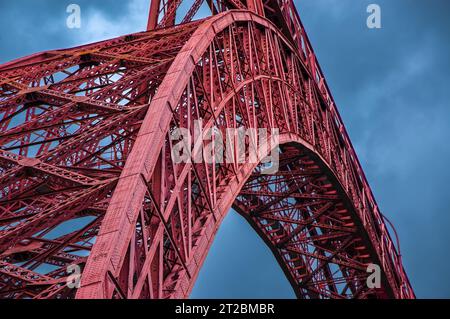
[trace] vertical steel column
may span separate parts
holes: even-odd
[[[254,12],[262,16],[264,16],[264,8],[263,4],[261,0],[247,0],[247,6],[249,10]]]
[[[151,0],[149,16],[147,27],[147,31],[155,30],[158,23],[158,21],[160,5],[161,0]]]

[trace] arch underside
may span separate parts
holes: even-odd
[[[367,266],[375,260],[367,245],[367,239],[362,235],[364,231],[355,219],[354,212],[345,197],[345,193],[338,187],[324,164],[309,150],[299,143],[289,143],[282,146],[280,161],[280,169],[276,174],[268,175],[253,173],[240,192],[233,206],[250,224],[261,237],[271,250],[288,278],[298,298],[307,299],[328,298],[367,298],[388,297],[384,290],[374,290],[367,287]]]
[[[0,235],[0,298],[188,298],[219,225],[232,206],[246,218],[272,250],[299,298],[342,298],[403,297],[408,288],[402,278],[403,271],[375,202],[363,176],[334,104],[324,97],[324,86],[311,71],[312,63],[305,51],[296,48],[267,20],[245,11],[231,11],[206,20],[148,33],[142,33],[75,49],[46,53],[0,67],[1,101],[2,113],[0,145],[1,188]],[[278,128],[281,135],[280,172],[270,175],[260,174],[256,163],[175,163],[171,155],[176,141],[170,139],[175,128],[184,128],[193,133],[195,120],[203,120],[205,129],[215,126],[224,132],[226,128]],[[366,286],[367,267],[372,262],[382,267],[382,289],[372,290]],[[67,288],[67,266],[76,264],[84,271],[79,290]],[[83,217],[86,223],[74,230],[71,224]],[[41,72],[43,66],[53,72]]]

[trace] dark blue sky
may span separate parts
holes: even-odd
[[[430,297],[450,298],[450,236],[449,232],[450,222],[450,140],[450,0],[295,0],[297,6],[363,166],[382,210],[394,223],[400,236],[404,263],[418,297]],[[71,46],[142,30],[145,26],[149,0],[118,1],[114,0],[0,0],[0,63],[38,51]],[[256,297],[287,298],[294,297],[292,290],[268,249],[246,223],[236,213],[231,213],[224,222],[205,264],[193,293],[192,298],[236,297],[249,298]],[[74,2],[80,4],[82,9],[82,30],[68,30],[65,25],[67,5]],[[366,8],[371,3],[378,3],[382,10],[382,30],[369,30],[366,26]]]

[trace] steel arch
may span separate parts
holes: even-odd
[[[261,41],[266,40],[267,52],[261,52],[265,56],[281,59],[281,46],[289,48],[293,59],[297,59],[298,66],[297,73],[307,72],[306,68],[300,69],[301,59],[295,54],[295,50],[278,30],[268,21],[254,14],[243,11],[234,11],[219,15],[204,22],[196,31],[181,51],[172,65],[151,104],[132,152],[123,172],[102,225],[109,225],[113,227],[121,225],[120,229],[111,230],[107,227],[103,226],[91,256],[88,261],[86,270],[83,276],[83,286],[78,293],[78,298],[110,298],[118,293],[120,281],[108,281],[108,273],[114,278],[120,278],[124,261],[130,248],[129,244],[135,230],[135,223],[147,192],[157,193],[148,195],[154,201],[163,190],[158,189],[149,190],[148,184],[157,179],[158,183],[153,188],[165,183],[161,180],[173,174],[176,180],[175,191],[165,201],[174,204],[176,200],[181,206],[180,193],[180,185],[184,185],[189,169],[185,169],[179,173],[181,177],[176,178],[176,173],[166,173],[166,177],[162,176],[156,177],[152,174],[160,175],[160,170],[155,169],[159,157],[164,156],[159,152],[167,140],[167,136],[174,114],[180,111],[178,126],[182,120],[185,111],[190,112],[189,106],[184,110],[181,106],[189,102],[181,101],[183,96],[189,88],[189,81],[195,82],[192,76],[199,60],[214,59],[211,53],[214,40],[225,30],[229,30],[227,36],[236,37],[232,29],[240,23],[244,23],[242,32],[249,32],[242,38],[242,42],[249,41],[249,48],[252,42],[251,37],[260,31]],[[174,253],[180,260],[174,282],[169,278],[159,284],[158,290],[153,292],[156,297],[187,297],[193,282],[189,278],[195,278],[202,263],[202,258],[196,261],[197,249],[203,257],[202,247],[206,250],[212,238],[208,239],[208,244],[200,243],[198,249],[190,238],[182,238],[183,243],[178,244],[192,245],[190,253],[183,256],[179,253]],[[218,213],[220,220],[229,209],[234,199],[228,195],[224,205],[221,200],[222,191],[216,185],[217,181],[208,179],[212,177],[206,177],[205,183],[210,187],[204,194],[210,197],[210,218],[214,218],[214,212]],[[163,231],[169,232],[167,224],[178,212],[169,204],[169,208],[158,213],[161,219],[156,237],[160,242],[151,246],[145,260],[144,267],[155,262],[158,247],[163,239]],[[280,92],[280,98],[277,102],[282,104],[278,116],[284,113],[286,117],[281,120],[286,125],[285,130],[293,134],[299,134],[300,125],[289,128],[289,124],[294,126],[299,120],[289,116],[295,110],[289,109],[294,103],[284,102]],[[331,162],[333,151],[326,154],[327,148],[320,143],[330,143],[333,134],[339,132],[336,127],[334,132],[328,130],[328,140],[319,139],[314,147],[316,153],[322,153],[328,158],[323,162]],[[281,71],[282,67],[281,61],[266,61],[268,67],[265,71],[269,73],[269,79],[286,76]],[[131,291],[129,297],[142,297],[141,288],[144,284],[144,280],[149,274],[144,271],[140,275],[135,290]],[[223,101],[217,106],[210,102],[210,112],[218,116],[226,103],[226,97],[224,97],[225,103]],[[206,238],[216,232],[217,226],[210,226],[212,230],[204,224],[201,229],[206,229]],[[390,284],[394,285],[391,266],[385,268],[387,278],[391,280]],[[353,185],[347,182],[347,192],[356,192],[356,180]],[[387,289],[383,293],[392,297],[399,287]],[[310,94],[318,93],[310,75]],[[278,126],[273,121],[268,114],[266,125]],[[248,52],[249,59],[253,53],[257,57],[257,41],[253,42],[255,53]],[[277,108],[275,103],[265,107],[268,112]],[[375,227],[374,222],[363,221],[366,227]],[[319,112],[320,102],[316,100],[313,105],[317,106],[315,112]],[[242,74],[229,76],[241,79],[246,77]],[[229,85],[235,94],[237,83]],[[225,174],[222,178],[229,181],[233,178]],[[311,139],[314,134],[311,129],[307,138]],[[341,168],[341,172],[352,171],[347,168]],[[279,68],[277,73],[269,68],[273,67]],[[154,283],[159,279],[155,276],[150,282]],[[231,194],[237,195],[236,191],[240,188],[236,187]],[[176,246],[175,238],[171,238],[172,245]],[[375,259],[377,250],[372,246],[373,251]],[[274,43],[278,40],[283,42],[278,46]],[[164,262],[160,256],[159,268]],[[172,236],[189,236],[183,233]],[[161,274],[165,270],[159,269],[157,273]],[[370,245],[379,244],[379,239]],[[339,167],[335,166],[334,170],[339,172]],[[232,49],[230,44],[229,52],[231,56]],[[163,293],[172,290],[172,294]],[[197,179],[201,173],[196,172]],[[214,75],[209,74],[208,80]],[[248,76],[256,77],[253,73]],[[208,169],[204,168],[207,176]],[[336,139],[333,143],[340,143]],[[201,84],[192,84],[193,87]],[[319,146],[324,148],[318,151]],[[298,289],[294,288],[299,296]],[[126,198],[131,199],[125,203]],[[214,96],[209,98],[214,101]],[[327,292],[322,295],[327,297]],[[289,96],[283,96],[288,100]],[[305,136],[308,130],[304,130]],[[217,68],[217,64],[212,67]],[[170,273],[168,277],[174,274]]]
[[[356,156],[303,29],[297,30],[296,45],[269,20],[246,10],[232,10],[198,22],[136,34],[73,49],[48,52],[2,65],[0,69],[2,119],[0,123],[1,204],[0,219],[0,297],[63,298],[74,297],[74,291],[67,288],[67,265],[80,265],[84,270],[76,298],[183,298],[188,296],[218,227],[232,205],[245,217],[270,247],[300,298],[366,298],[370,297],[413,298],[414,294]],[[173,145],[169,137],[174,128],[181,127],[192,131],[195,119],[203,119],[208,127],[278,128],[281,132],[281,172],[259,177],[256,164],[175,164],[171,157]],[[59,226],[84,216],[90,216],[94,219],[81,229],[50,239],[44,236]],[[380,264],[383,274],[383,287],[377,291],[365,286],[366,268],[369,263]],[[37,270],[46,263],[57,268],[44,274]],[[25,120],[14,124],[14,119],[25,112]]]

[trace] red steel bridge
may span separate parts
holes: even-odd
[[[233,208],[246,219],[271,250],[299,298],[415,298],[414,293],[403,267],[399,253],[372,193],[292,0],[152,0],[147,31],[79,47],[36,54],[0,65],[0,298],[156,299],[185,298],[189,296],[216,233],[227,213]],[[258,164],[240,163],[174,163],[171,154],[174,144],[170,137],[175,128],[193,129],[193,123],[201,118],[207,127],[230,128],[278,128],[280,133],[280,171],[269,175],[262,174]],[[370,263],[381,267],[381,288],[370,289],[366,283]],[[81,285],[72,290],[69,286],[69,266],[81,269]],[[209,8],[211,15],[206,19],[192,21],[202,6]],[[191,8],[184,14],[179,13],[182,6]]]

